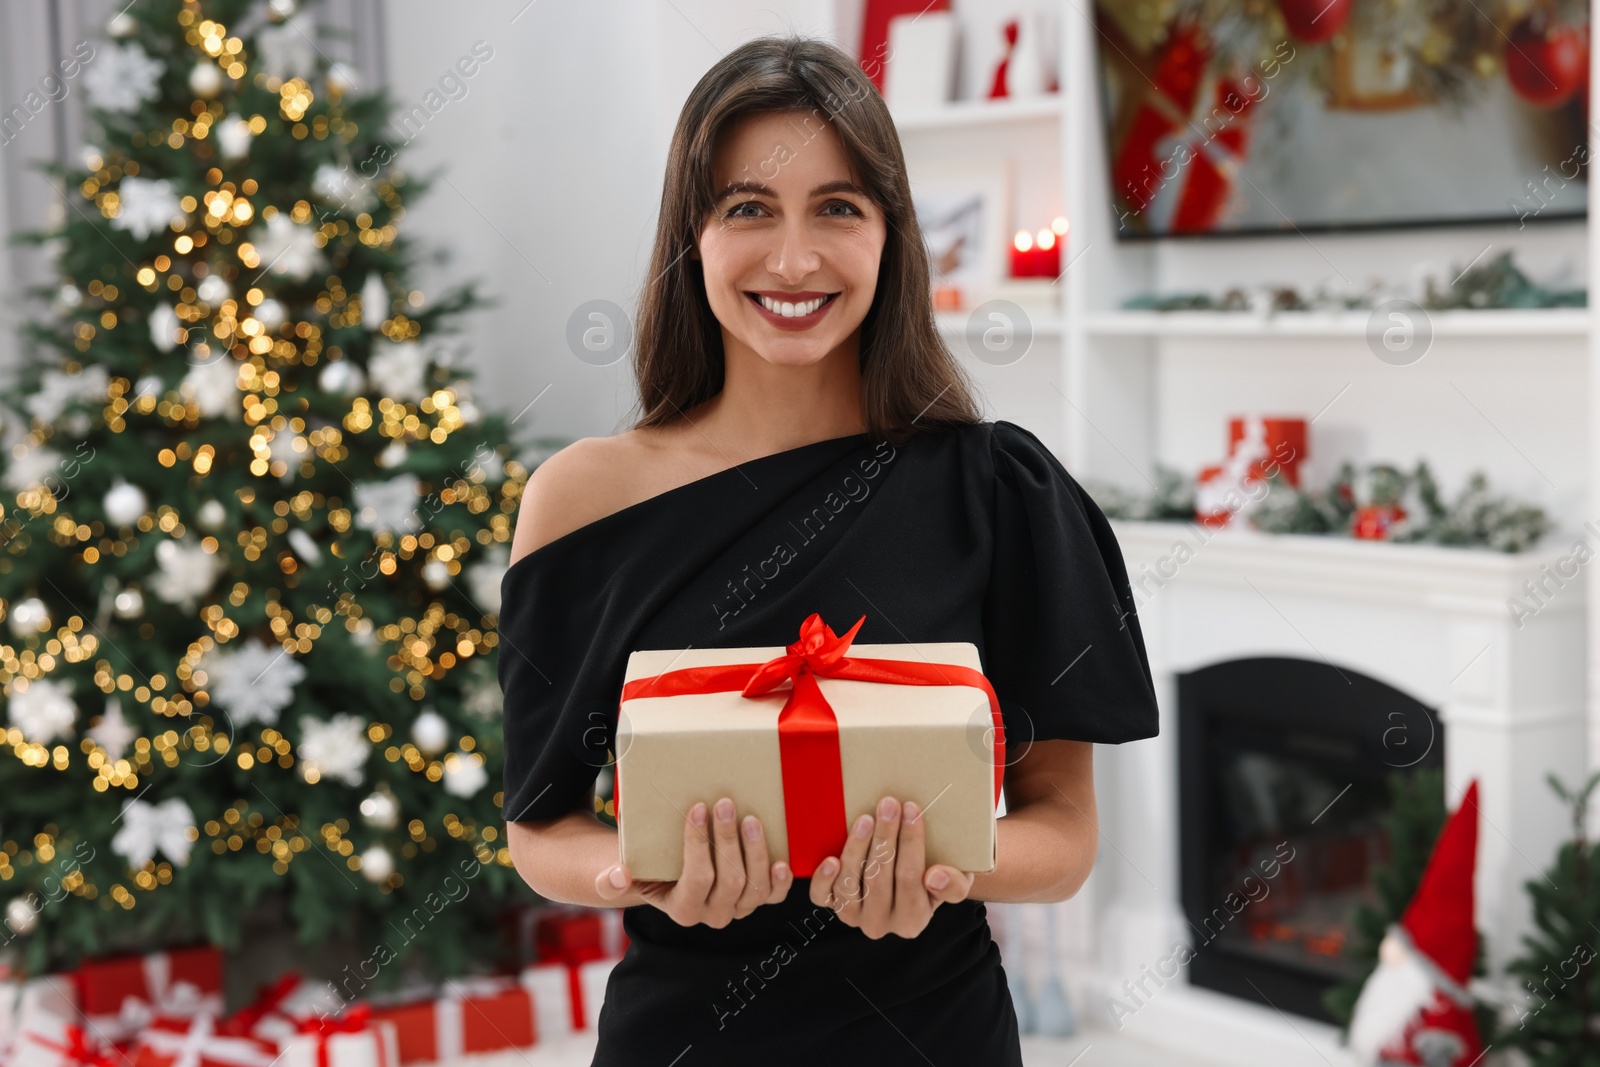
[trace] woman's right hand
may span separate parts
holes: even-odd
[[[703,923],[713,928],[723,928],[733,919],[745,917],[761,905],[784,901],[794,880],[786,862],[770,863],[763,829],[755,815],[746,815],[740,837],[733,800],[723,797],[716,803],[711,836],[706,834],[707,807],[702,801],[695,804],[684,821],[684,851],[682,873],[677,882],[651,881],[631,882],[625,867],[618,865],[601,872],[595,881],[597,892],[605,900],[615,900],[635,888],[646,902],[665,912],[682,927]]]

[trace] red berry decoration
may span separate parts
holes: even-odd
[[[1588,50],[1585,31],[1575,26],[1552,24],[1541,10],[1521,20],[1510,32],[1505,51],[1507,78],[1520,97],[1535,106],[1552,107],[1566,103],[1587,80]]]
[[[1322,43],[1332,38],[1347,22],[1351,12],[1352,0],[1278,0],[1280,10],[1291,35],[1303,42],[1311,44]]]

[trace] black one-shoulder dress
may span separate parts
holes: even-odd
[[[812,611],[841,633],[865,613],[859,643],[971,641],[1002,705],[1009,765],[1024,755],[1031,740],[1065,739],[1114,744],[1156,735],[1157,707],[1131,590],[1113,533],[1100,510],[1036,435],[1000,420],[921,432],[898,449],[862,434],[820,441],[753,460],[667,491],[574,530],[515,561],[503,579],[498,670],[504,694],[504,817],[509,821],[550,819],[581,808],[610,753],[626,659],[633,649],[788,645]],[[1016,1016],[982,901],[941,905],[919,937],[872,939],[809,901],[809,879],[796,879],[787,898],[721,928],[680,926],[649,904],[624,909],[629,948],[611,973],[600,1015],[594,1067],[859,1064],[1015,1067],[1021,1063]]]

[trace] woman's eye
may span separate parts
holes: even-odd
[[[851,214],[858,215],[862,214],[852,203],[845,201],[832,201],[828,206],[829,208],[836,207],[845,207]]]
[[[729,209],[724,217],[728,218],[755,217],[751,215],[744,215],[740,214],[741,209],[747,207],[760,207],[761,205],[755,201],[747,201],[736,205]]]

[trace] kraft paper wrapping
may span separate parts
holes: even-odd
[[[761,820],[771,862],[789,859],[777,719],[792,691],[787,681],[769,693],[745,698],[738,691],[622,700],[617,737],[619,790],[618,823],[621,860],[635,880],[675,881],[682,876],[684,822],[695,801],[710,807],[723,795],[733,799],[738,820],[751,813]],[[846,819],[837,832],[841,850],[851,823],[862,814],[874,814],[883,795],[924,808],[926,864],[944,863],[969,872],[993,871],[996,860],[996,777],[992,709],[985,691],[967,685],[900,685],[815,676],[837,720]],[[691,667],[765,662],[786,652],[783,646],[718,649],[642,650],[631,653],[624,681]],[[976,645],[966,642],[916,644],[852,644],[848,658],[875,658],[982,668]]]

